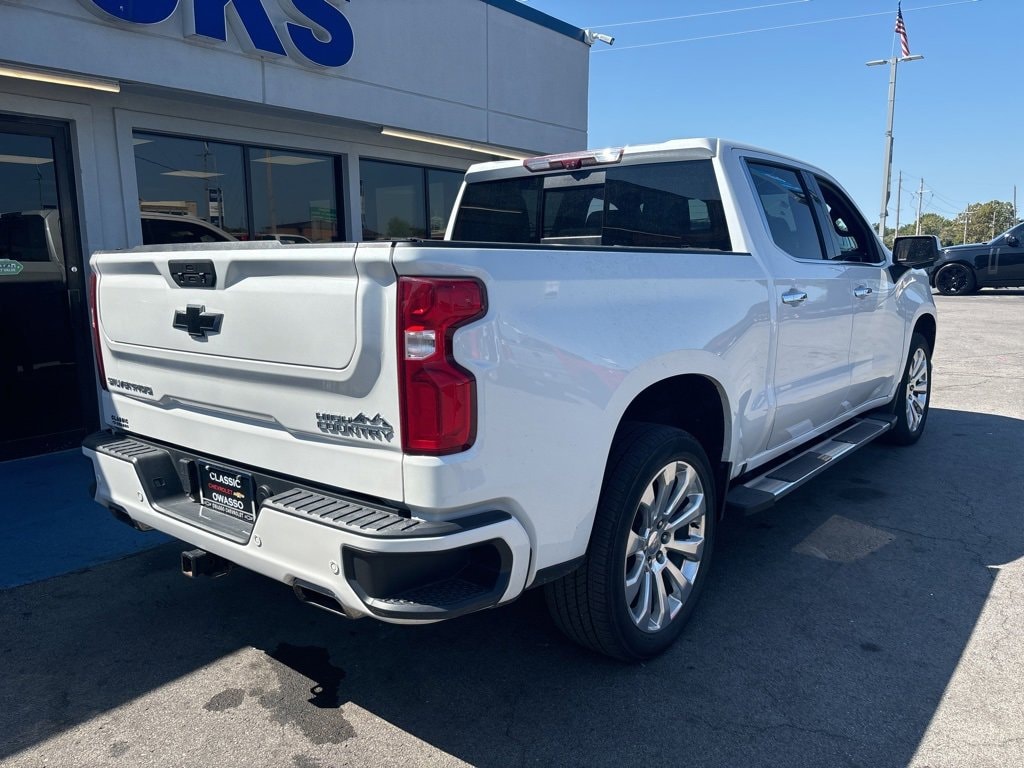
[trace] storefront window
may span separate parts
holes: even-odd
[[[334,161],[332,156],[293,151],[250,147],[248,152],[252,194],[253,227],[256,239],[276,239],[288,242],[329,242],[338,239],[338,221]]]
[[[134,141],[144,243],[201,242],[236,239],[275,239],[286,243],[329,242],[342,239],[338,213],[338,191],[339,165],[337,156],[284,149],[278,149],[136,132]]]
[[[427,169],[428,201],[430,213],[430,238],[435,239],[443,239],[446,230],[449,217],[454,206],[456,197],[460,188],[464,174],[460,171],[453,171],[437,169]]]
[[[47,137],[5,133],[0,136],[0,178],[3,182],[0,186],[0,215],[39,211],[57,208],[57,190],[53,159],[52,141]]]
[[[363,240],[375,240],[395,238],[442,238],[463,176],[463,172],[371,160],[361,160],[360,165]]]
[[[140,133],[135,133],[134,137],[140,211],[145,225],[149,214],[165,214],[198,218],[236,238],[247,238],[249,234],[242,147],[234,144]]]
[[[360,185],[362,201],[363,240],[416,237],[423,239],[426,235],[426,211],[423,168],[414,166],[365,160],[360,163]]]

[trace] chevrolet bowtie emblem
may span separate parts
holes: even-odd
[[[174,316],[173,327],[179,329],[187,331],[192,338],[205,339],[208,333],[219,333],[223,314],[213,313],[206,313],[204,305],[188,305],[184,311],[176,310]]]

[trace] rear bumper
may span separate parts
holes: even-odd
[[[299,590],[314,591],[332,597],[350,618],[368,615],[396,623],[424,623],[450,618],[515,599],[525,587],[530,558],[529,538],[521,524],[505,512],[492,511],[437,523],[414,518],[402,509],[303,484],[247,467],[257,485],[258,513],[253,524],[199,505],[189,467],[198,459],[231,465],[230,461],[195,454],[142,439],[103,431],[87,438],[82,451],[92,461],[96,475],[95,500],[118,515],[158,530]]]

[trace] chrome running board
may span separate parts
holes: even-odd
[[[874,414],[870,417],[854,419],[845,429],[827,438],[793,458],[740,485],[734,487],[727,493],[726,502],[729,511],[750,515],[766,510],[780,499],[823,472],[837,462],[891,429],[897,417]]]

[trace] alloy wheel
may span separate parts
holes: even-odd
[[[928,359],[925,350],[917,347],[908,370],[906,394],[906,407],[907,423],[911,432],[915,432],[920,426],[926,412],[928,401]]]
[[[628,536],[624,568],[624,587],[627,609],[634,624],[645,633],[659,632],[673,620],[685,604],[694,584],[703,556],[707,510],[703,485],[696,469],[687,462],[675,461],[658,471],[648,485],[637,507]]]
[[[967,269],[960,265],[950,265],[941,271],[939,275],[939,283],[937,286],[942,293],[952,295],[964,293],[968,291],[970,278]]]

